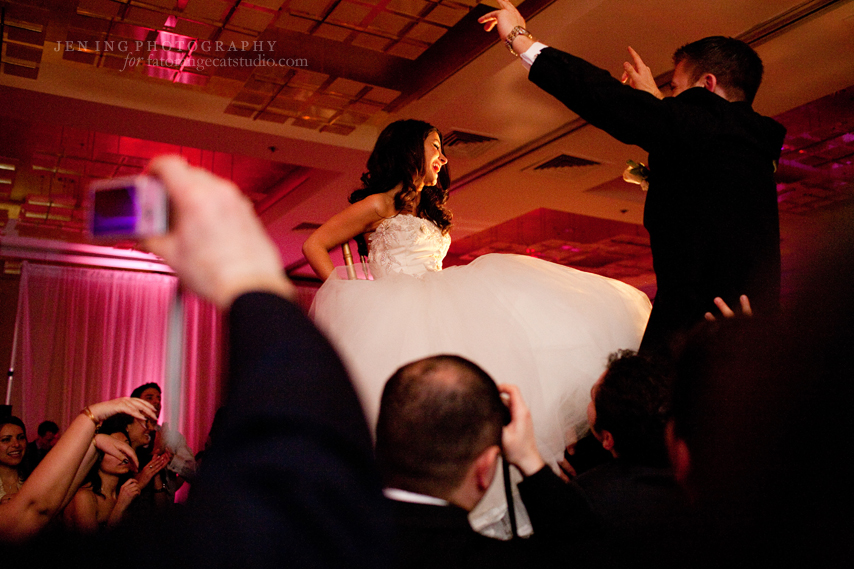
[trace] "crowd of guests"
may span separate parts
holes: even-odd
[[[388,380],[382,397],[374,447],[355,393],[331,346],[293,303],[294,289],[281,272],[281,261],[250,206],[233,185],[171,157],[150,166],[167,184],[178,218],[172,233],[147,244],[170,262],[187,285],[229,312],[229,391],[226,409],[218,419],[217,435],[186,507],[147,512],[134,522],[128,512],[148,488],[153,498],[169,493],[168,468],[175,456],[155,445],[146,462],[138,458],[156,435],[160,390],[149,383],[132,397],[90,405],[75,419],[28,477],[20,470],[28,441],[21,421],[4,418],[0,439],[0,470],[5,498],[0,506],[0,535],[6,555],[23,554],[30,567],[56,560],[44,540],[59,540],[63,560],[86,560],[89,567],[112,564],[141,530],[156,545],[124,562],[129,567],[157,561],[218,567],[521,567],[560,562],[579,567],[815,566],[833,567],[849,565],[852,551],[850,438],[854,297],[850,293],[851,255],[835,257],[802,284],[797,299],[776,318],[730,318],[704,324],[685,337],[673,360],[656,360],[630,352],[615,353],[590,393],[589,425],[604,462],[591,468],[580,446],[568,451],[562,481],[539,454],[527,405],[514,385],[498,385],[476,364],[456,356],[435,356],[403,366]],[[479,535],[468,525],[467,514],[483,497],[504,459],[525,477],[518,487],[534,527],[533,536],[502,541]],[[99,540],[90,542],[76,532],[95,532]],[[834,244],[854,252],[850,237]]]
[[[185,439],[178,435],[168,447],[157,420],[161,407],[161,389],[157,383],[146,383],[133,391],[130,397],[88,406],[63,435],[54,421],[44,421],[38,427],[38,436],[31,442],[27,441],[25,424],[20,418],[10,415],[0,417],[0,504],[10,503],[16,506],[0,510],[0,535],[11,538],[26,537],[49,526],[78,534],[92,534],[117,525],[128,515],[146,515],[174,504],[176,490],[195,475],[195,461]],[[45,481],[60,482],[64,490],[60,502],[26,504],[39,493],[46,493]],[[31,511],[34,506],[41,506],[41,511]]]

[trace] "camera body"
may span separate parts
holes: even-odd
[[[89,230],[92,237],[96,240],[140,239],[166,233],[169,228],[169,203],[165,189],[160,181],[153,177],[145,175],[101,180],[91,183],[89,190]]]

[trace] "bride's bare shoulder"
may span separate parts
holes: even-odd
[[[384,218],[394,217],[398,212],[395,208],[394,204],[394,200],[384,193],[379,193],[368,196],[362,200],[366,206],[374,210],[379,217]]]

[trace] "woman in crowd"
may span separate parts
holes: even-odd
[[[0,487],[0,502],[7,501],[20,490],[24,482],[24,474],[22,470],[22,466],[28,441],[26,435],[25,425],[18,417],[11,416],[0,419],[0,479],[2,483]]]
[[[138,418],[155,418],[154,408],[140,399],[120,398],[87,406],[74,420],[54,447],[20,487],[19,491],[0,504],[0,541],[17,541],[33,536],[61,511],[71,499],[97,459],[98,451],[118,461],[128,460],[136,467],[136,458],[131,448],[125,443],[107,435],[96,435],[96,429],[103,420],[118,413],[126,413]]]
[[[166,450],[152,454],[150,448],[155,433],[154,422],[148,418],[139,419],[127,414],[118,414],[104,421],[100,429],[100,433],[111,434],[121,432],[127,436],[130,445],[136,454],[140,468],[135,477],[141,489],[145,489],[151,481],[155,481],[150,490],[157,494],[165,494],[164,481],[159,475],[172,459],[172,454]]]
[[[140,494],[140,485],[135,478],[129,477],[132,467],[129,457],[120,458],[110,455],[104,455],[92,468],[85,481],[63,512],[63,518],[68,528],[81,533],[94,533],[101,529],[115,526],[122,518],[129,505]],[[126,433],[119,430],[112,433],[102,433],[130,446],[131,442]]]
[[[449,184],[441,136],[436,128],[422,121],[408,120],[394,122],[383,130],[369,158],[361,187],[350,196],[351,205],[325,222],[305,243],[302,250],[313,269],[324,280],[311,311],[317,323],[333,340],[351,372],[371,424],[376,420],[382,386],[400,365],[431,355],[454,352],[476,362],[500,383],[517,383],[530,405],[542,454],[554,463],[586,427],[586,410],[590,388],[604,369],[608,354],[620,349],[637,349],[651,309],[645,294],[621,282],[525,256],[498,254],[483,255],[468,265],[442,270],[442,260],[450,245],[451,214],[445,205]],[[328,250],[365,233],[370,244],[369,265],[374,281],[337,279]]]

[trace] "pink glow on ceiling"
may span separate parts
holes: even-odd
[[[176,70],[180,69],[183,60],[186,54],[182,52],[162,49],[152,51],[149,55],[148,61],[155,60],[159,66],[167,67],[172,70]]]
[[[160,31],[158,34],[157,44],[161,46],[173,49],[185,50],[189,50],[191,46],[196,40],[190,37],[170,32]]]
[[[182,147],[176,145],[151,141],[128,137],[120,137],[119,144],[119,153],[141,158],[150,159],[156,156],[164,154],[181,154]]]
[[[172,81],[177,71],[171,68],[149,66],[144,67],[145,73],[150,77]]]
[[[209,78],[208,76],[191,73],[184,71],[176,75],[177,76],[174,81],[178,83],[189,85],[203,86],[207,84]]]
[[[112,25],[112,34],[117,37],[123,38],[127,38],[138,41],[145,41],[148,35],[149,31],[147,28],[140,27],[135,25],[127,24],[120,22],[114,22]]]

